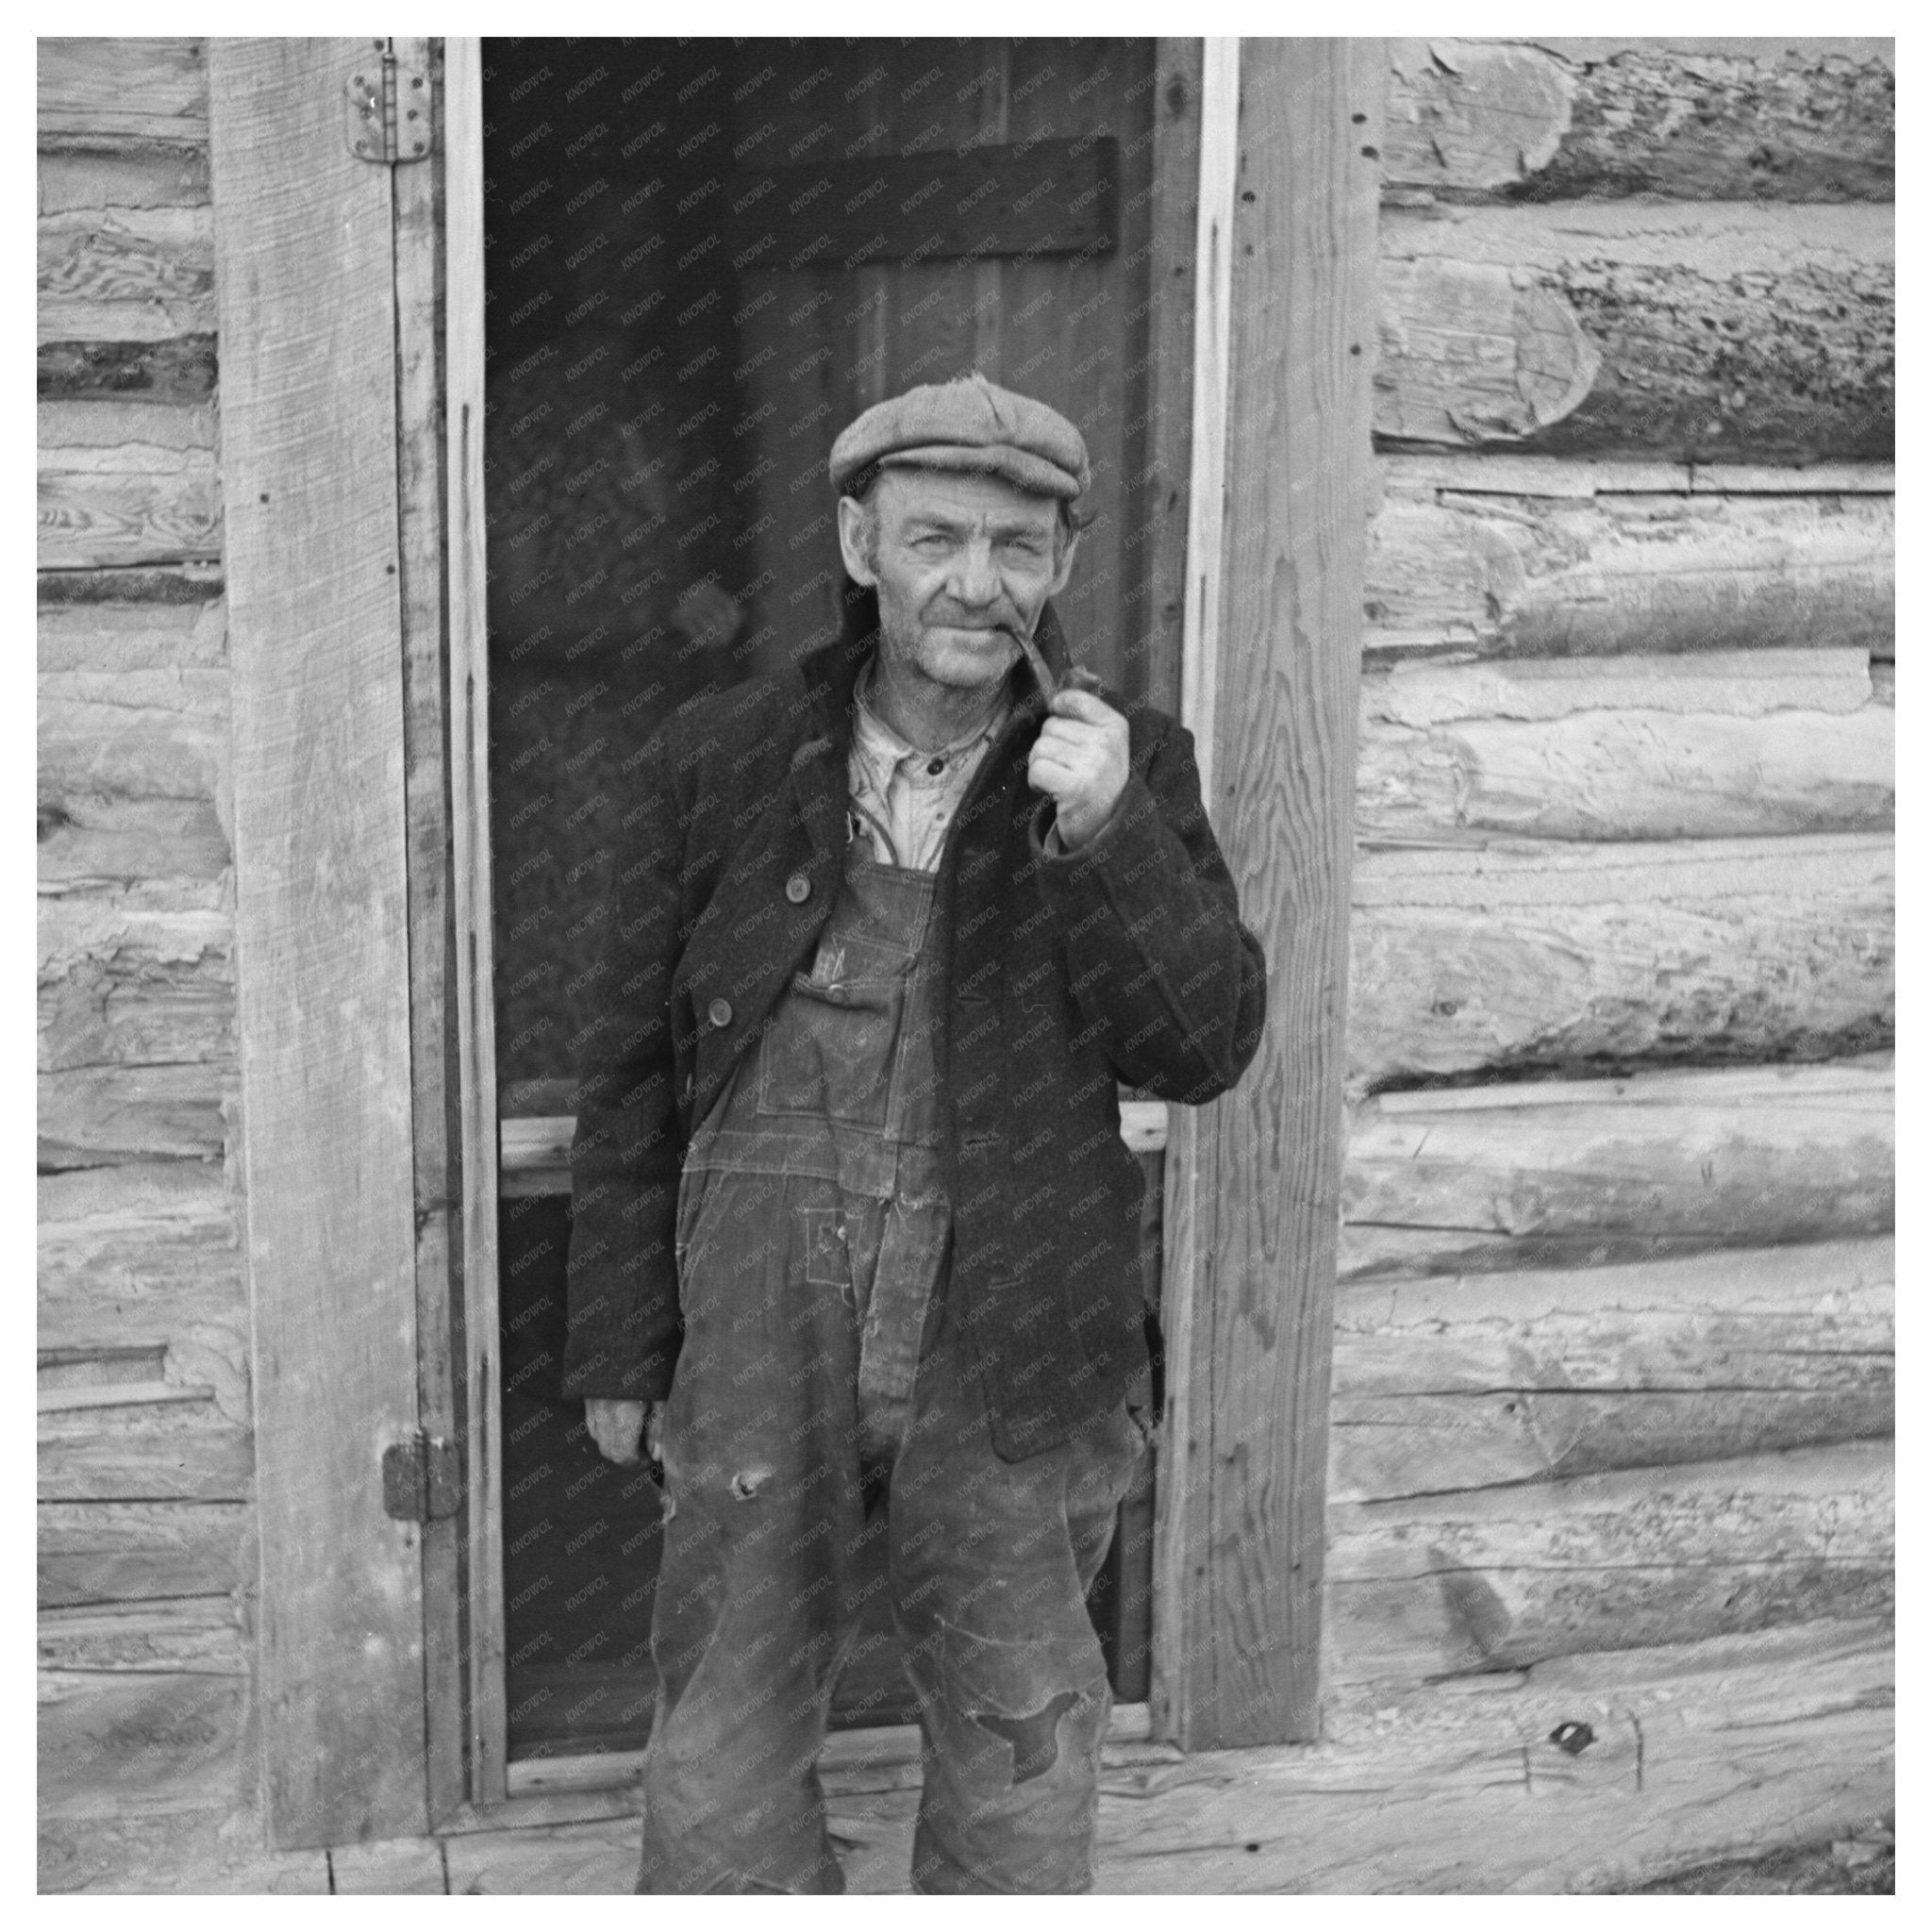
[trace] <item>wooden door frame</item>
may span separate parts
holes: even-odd
[[[1157,127],[1169,165],[1199,144],[1198,195],[1168,191],[1154,246],[1157,275],[1185,273],[1178,235],[1194,225],[1195,300],[1191,319],[1165,304],[1154,345],[1171,358],[1191,343],[1191,423],[1181,446],[1177,409],[1157,410],[1156,459],[1176,475],[1186,449],[1191,486],[1154,504],[1156,629],[1185,631],[1178,675],[1216,828],[1271,964],[1270,1019],[1257,1064],[1235,1094],[1207,1109],[1174,1109],[1167,1165],[1165,1302],[1170,1411],[1157,1504],[1152,1727],[1189,1748],[1297,1740],[1317,1735],[1329,1357],[1343,1127],[1341,1084],[1361,579],[1370,472],[1369,393],[1381,85],[1378,41],[1164,42]],[[468,1693],[464,1725],[471,1806],[498,1808],[508,1798],[496,1327],[498,1135],[492,1000],[482,424],[484,418],[482,62],[479,38],[444,42],[445,457],[451,824],[458,1027],[468,1553],[461,1615]],[[1294,797],[1285,824],[1265,814],[1284,771]]]

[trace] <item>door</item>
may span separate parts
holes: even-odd
[[[1082,426],[1093,458],[1092,524],[1060,609],[1074,654],[1132,696],[1175,705],[1178,628],[1158,608],[1158,558],[1172,531],[1174,419],[1186,420],[1186,383],[1156,375],[1157,58],[1153,42],[526,42],[484,43],[490,762],[496,1074],[503,1115],[499,1262],[503,1707],[509,1757],[636,1748],[646,1735],[653,1687],[647,1647],[658,1496],[645,1476],[601,1462],[558,1388],[567,1231],[571,1042],[590,1012],[595,921],[635,752],[682,697],[793,659],[832,635],[840,578],[824,457],[843,423],[886,393],[972,371],[1051,401]],[[1093,1607],[1121,1697],[1146,1694],[1148,1494],[1136,1496]],[[866,1630],[839,1698],[843,1722],[881,1722],[911,1714],[889,1630]],[[1159,1155],[1147,1149],[1150,1286],[1159,1252]]]

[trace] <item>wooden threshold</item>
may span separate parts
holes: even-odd
[[[509,1798],[607,1791],[629,1787],[641,1773],[642,1751],[621,1751],[526,1758],[511,1761],[507,1769]],[[916,1724],[851,1728],[830,1732],[819,1760],[822,1772],[855,1774],[898,1769],[917,1764],[921,1734]],[[1106,1740],[1107,1747],[1148,1742],[1152,1735],[1149,1706],[1143,1702],[1114,1707]]]

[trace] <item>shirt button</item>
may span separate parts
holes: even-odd
[[[733,1009],[728,1000],[719,997],[710,1001],[708,1010],[708,1019],[714,1027],[724,1029],[729,1025],[733,1017]]]
[[[938,776],[945,771],[945,759],[935,757],[929,763],[927,767],[927,774]]]
[[[785,889],[787,899],[794,905],[803,904],[809,896],[811,890],[810,880],[804,874],[794,874],[788,878]]]

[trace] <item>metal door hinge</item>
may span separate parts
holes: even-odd
[[[368,161],[393,164],[426,159],[434,144],[432,92],[426,69],[399,62],[393,54],[372,41],[370,54],[357,64],[345,86],[347,141],[352,153]]]
[[[425,1523],[453,1516],[462,1507],[464,1488],[460,1452],[455,1442],[419,1433],[384,1450],[381,1466],[384,1507],[387,1515],[401,1521]]]

